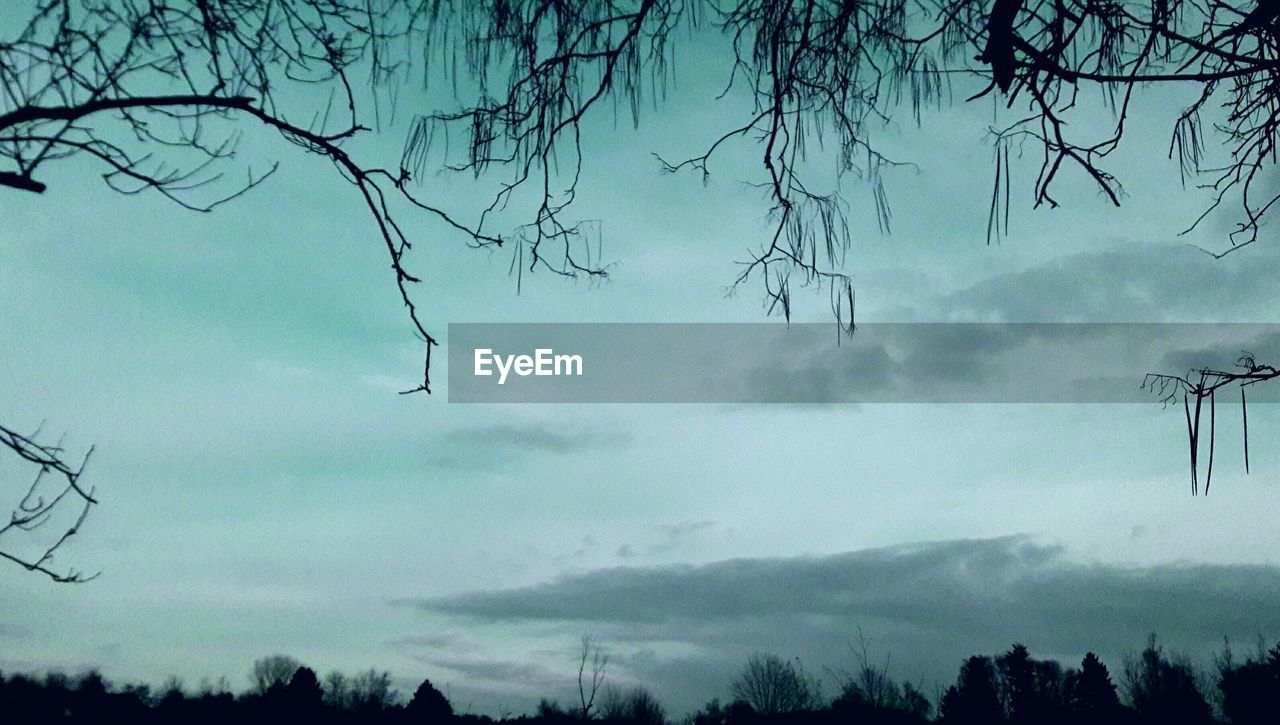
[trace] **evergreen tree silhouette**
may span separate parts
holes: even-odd
[[[447,698],[428,679],[424,679],[413,695],[405,711],[408,721],[414,723],[438,723],[446,721],[453,717],[452,707]]]
[[[1017,642],[1008,652],[997,658],[996,663],[1000,674],[1005,703],[1010,722],[1017,723],[1025,723],[1032,722],[1036,714],[1036,688],[1034,663],[1025,645]]]
[[[1083,720],[1094,722],[1109,722],[1117,718],[1121,709],[1120,700],[1107,668],[1093,652],[1088,652],[1081,662],[1081,669],[1070,684],[1069,699],[1069,707],[1072,714]]]
[[[1004,714],[998,693],[996,669],[990,657],[972,655],[961,667],[956,685],[948,689],[940,703],[940,719],[944,722],[955,725],[990,725],[1004,721]]]
[[[305,715],[313,716],[321,711],[323,707],[323,691],[316,673],[310,667],[302,666],[295,671],[284,689],[284,698],[288,709],[294,717]]]

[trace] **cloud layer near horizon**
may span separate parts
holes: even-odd
[[[725,696],[734,671],[751,651],[766,650],[801,659],[810,669],[850,667],[848,644],[861,630],[870,638],[877,657],[892,655],[894,675],[931,685],[948,682],[964,655],[1002,651],[1015,641],[1026,641],[1038,655],[1074,662],[1088,650],[1098,651],[1118,673],[1124,653],[1139,649],[1147,633],[1156,632],[1172,647],[1205,659],[1225,638],[1249,644],[1259,633],[1273,638],[1280,629],[1280,567],[1259,565],[1166,565],[1135,568],[1076,562],[1061,548],[1017,536],[979,540],[961,540],[864,550],[819,557],[736,559],[698,566],[618,567],[567,575],[541,585],[398,602],[469,627],[500,627],[533,636],[592,633],[613,645],[616,677],[648,684],[669,697],[676,710],[695,707],[711,696]],[[532,672],[533,662],[492,659],[473,649],[468,656],[406,639],[397,643],[422,661],[472,677],[478,672],[503,673],[488,682],[511,693],[523,683],[504,675]],[[537,676],[524,684],[547,688],[547,671],[537,667]]]

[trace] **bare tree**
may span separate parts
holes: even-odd
[[[598,714],[603,720],[636,725],[662,725],[666,720],[665,710],[659,701],[646,687],[635,687],[625,691],[611,686],[604,687]]]
[[[895,707],[900,696],[899,688],[889,674],[889,656],[886,655],[884,665],[878,666],[870,660],[868,643],[864,633],[859,628],[857,645],[850,641],[849,647],[857,663],[856,670],[852,673],[837,671],[838,678],[841,682],[841,698],[876,708],[890,708]]]
[[[425,343],[426,358],[421,382],[406,392],[430,391],[430,353],[437,341],[420,319],[407,287],[420,280],[405,267],[404,256],[412,244],[392,213],[397,204],[435,218],[477,247],[502,246],[505,238],[457,220],[414,190],[412,153],[388,166],[359,161],[345,146],[352,138],[379,127],[390,112],[397,90],[411,74],[437,74],[435,63],[464,48],[451,42],[456,22],[480,22],[469,3],[429,0],[198,0],[192,3],[135,3],[118,0],[39,0],[0,44],[0,186],[40,194],[49,187],[42,176],[50,167],[75,157],[96,162],[107,187],[122,194],[157,193],[185,209],[205,213],[263,183],[277,168],[276,162],[240,163],[237,153],[247,125],[267,128],[301,151],[328,159],[361,199],[387,254],[413,330]],[[500,27],[510,10],[505,2],[481,8],[487,30]]]
[[[391,707],[398,696],[398,691],[393,687],[389,672],[370,669],[351,678],[350,692],[351,706],[355,710],[363,712],[381,712]]]
[[[970,100],[999,93],[1009,120],[990,130],[996,154],[987,237],[1008,227],[1012,154],[1036,155],[1041,165],[1031,185],[1035,205],[1057,206],[1056,182],[1064,168],[1077,168],[1116,206],[1125,192],[1106,162],[1125,136],[1135,92],[1152,84],[1184,83],[1200,91],[1172,125],[1169,148],[1186,182],[1208,195],[1202,212],[1189,221],[1188,232],[1221,207],[1231,207],[1239,219],[1215,255],[1250,244],[1280,195],[1260,182],[1276,157],[1280,112],[1280,21],[1272,3],[1096,2],[1089,0],[746,0],[726,5],[710,0],[198,0],[188,3],[111,0],[37,0],[20,8],[5,7],[6,31],[0,35],[0,187],[39,194],[57,181],[50,170],[73,158],[96,164],[107,187],[122,194],[156,193],[190,211],[207,212],[266,182],[277,162],[245,157],[239,141],[248,130],[267,129],[298,151],[327,159],[367,210],[413,332],[425,347],[421,378],[403,392],[431,392],[431,352],[437,343],[409,290],[420,279],[410,269],[407,212],[432,219],[473,247],[510,250],[513,270],[598,279],[609,274],[599,248],[599,226],[569,217],[583,166],[581,138],[588,120],[623,110],[638,124],[645,104],[660,105],[675,74],[675,40],[683,34],[714,33],[730,40],[722,64],[728,91],[744,92],[754,103],[746,117],[727,120],[693,156],[658,159],[659,169],[710,176],[715,161],[732,143],[754,145],[760,164],[748,182],[763,191],[773,224],[745,259],[732,285],[760,284],[768,312],[791,317],[793,287],[824,288],[838,324],[852,333],[855,295],[845,265],[853,236],[842,186],[805,171],[808,154],[830,148],[841,178],[859,178],[870,188],[876,227],[887,233],[893,220],[885,174],[912,161],[888,158],[876,148],[874,129],[902,113],[918,120],[923,109],[949,100],[957,83],[986,84]],[[451,80],[457,105],[415,114],[399,159],[375,160],[358,155],[349,142],[389,122],[400,90],[416,80]],[[492,199],[474,219],[435,204],[420,182],[438,168],[472,175],[502,174]],[[1096,139],[1075,136],[1069,121],[1092,110],[1079,100],[1091,88],[1109,106],[1109,130]],[[0,442],[22,455],[27,445],[7,435]]]
[[[627,719],[629,710],[626,693],[621,689],[607,684],[603,689],[597,711],[601,719],[611,721],[622,721]]]
[[[277,654],[264,657],[257,660],[253,663],[251,678],[254,693],[264,694],[276,687],[284,687],[302,665],[299,661],[286,655]]]
[[[582,638],[577,677],[578,690],[580,697],[580,715],[584,720],[592,716],[596,698],[604,682],[608,658],[602,647],[589,635]]]
[[[480,173],[495,167],[511,168],[514,178],[489,209],[503,206],[517,187],[530,180],[552,189],[548,162],[564,146],[575,182],[582,163],[578,139],[582,119],[602,100],[623,101],[638,124],[643,100],[661,101],[672,68],[671,31],[683,24],[695,31],[719,32],[731,38],[725,93],[744,89],[755,101],[751,113],[711,135],[701,153],[676,160],[658,156],[662,170],[710,175],[714,159],[733,143],[755,144],[761,160],[756,184],[769,200],[773,224],[762,245],[748,256],[733,286],[760,280],[769,312],[790,317],[793,286],[825,286],[839,325],[852,332],[855,294],[844,266],[852,238],[844,195],[804,173],[809,150],[833,148],[840,176],[852,175],[869,183],[879,230],[889,232],[892,215],[884,174],[913,160],[892,160],[879,151],[872,135],[877,125],[905,112],[919,120],[923,109],[948,101],[957,87],[983,83],[967,101],[998,95],[1004,120],[989,128],[995,157],[987,239],[1007,233],[1012,185],[1011,155],[1039,158],[1039,169],[1030,180],[1034,206],[1058,207],[1057,183],[1065,168],[1080,171],[1112,205],[1121,206],[1126,191],[1108,161],[1130,130],[1134,98],[1150,86],[1176,84],[1198,92],[1171,124],[1168,147],[1185,185],[1207,196],[1181,232],[1190,233],[1218,211],[1227,210],[1234,227],[1208,251],[1218,257],[1257,241],[1261,223],[1280,200],[1280,193],[1263,182],[1275,161],[1280,118],[1280,12],[1270,2],[1092,2],[1088,0],[872,0],[868,2],[751,0],[732,4],[639,1],[628,4],[585,4],[571,12],[544,13],[545,5],[535,1],[513,13],[504,36],[487,32],[485,10],[476,10],[463,34],[479,50],[466,58],[474,75],[506,74],[504,94],[483,83],[482,101],[452,113],[424,116],[406,146],[406,157],[424,159],[437,128],[457,127],[468,140],[452,168]],[[1187,415],[1195,493],[1200,410],[1208,397],[1211,423],[1205,491],[1211,479],[1213,455],[1212,394],[1227,384],[1251,385],[1276,378],[1275,368],[1248,357],[1239,373],[1202,369],[1189,378],[1155,376],[1179,385],[1197,411]],[[517,248],[537,267],[544,243],[557,241],[566,261],[556,269],[574,275],[573,244],[581,230],[560,221],[575,188],[553,199],[548,194]],[[1073,131],[1072,120],[1098,113],[1099,103],[1085,103],[1088,90],[1100,100],[1108,130],[1090,138]],[[543,21],[552,15],[555,32],[544,35]],[[556,38],[548,53],[537,53],[548,36]]]
[[[324,702],[330,707],[336,709],[348,709],[351,703],[350,692],[350,682],[344,673],[335,670],[326,675],[324,681]]]
[[[849,646],[857,666],[852,673],[841,670],[834,671],[840,686],[840,694],[832,705],[832,709],[899,711],[924,720],[931,714],[932,705],[919,687],[909,682],[897,683],[890,674],[890,656],[886,654],[883,665],[872,663],[867,638],[859,627],[857,644],[850,642]]]
[[[747,663],[732,684],[732,690],[735,697],[750,704],[757,713],[770,715],[811,709],[821,704],[817,686],[799,666],[772,654],[757,653],[750,656]]]
[[[0,526],[0,557],[32,571],[46,575],[56,582],[84,582],[98,575],[85,575],[72,568],[54,568],[54,554],[78,533],[90,510],[97,502],[93,489],[83,487],[80,482],[81,475],[92,451],[91,447],[76,464],[69,463],[61,441],[54,445],[39,444],[40,430],[25,436],[0,424],[0,443],[11,450],[30,468],[35,468],[33,479],[13,507],[8,522]],[[24,540],[10,544],[14,535],[21,536]],[[57,530],[45,537],[39,537],[51,528]],[[24,549],[34,549],[36,553],[24,555]]]
[[[1214,210],[1234,195],[1244,218],[1229,240],[1234,247],[1256,239],[1258,224],[1280,196],[1251,194],[1274,149],[1279,109],[1275,87],[1280,28],[1267,3],[1249,13],[1222,2],[1095,3],[1084,0],[873,0],[869,2],[749,0],[725,8],[710,0],[521,0],[454,2],[447,0],[199,0],[192,5],[76,0],[42,0],[14,37],[0,42],[0,160],[0,185],[38,193],[48,188],[40,172],[69,157],[86,157],[102,165],[104,182],[121,193],[156,192],[191,210],[207,211],[264,181],[276,165],[243,166],[234,153],[245,124],[266,127],[305,152],[328,158],[368,207],[414,329],[430,348],[435,344],[406,289],[418,279],[404,267],[410,243],[393,211],[400,207],[436,218],[476,247],[512,246],[518,268],[594,277],[608,273],[590,242],[593,231],[566,218],[582,167],[581,133],[588,118],[625,108],[636,124],[646,103],[660,104],[675,73],[674,46],[677,31],[721,34],[732,41],[723,63],[729,89],[740,88],[756,100],[750,117],[732,123],[697,156],[659,163],[662,169],[710,174],[713,160],[731,142],[755,143],[761,152],[758,184],[772,202],[775,223],[760,252],[749,257],[737,283],[760,278],[771,310],[789,315],[791,284],[828,284],[838,318],[850,321],[853,291],[842,269],[850,234],[841,195],[803,177],[802,160],[833,134],[840,169],[870,182],[880,227],[892,219],[882,172],[898,164],[876,151],[872,131],[907,104],[911,117],[948,98],[955,78],[988,83],[974,98],[999,91],[1010,109],[1026,109],[1013,124],[992,130],[998,154],[993,214],[1007,202],[1009,150],[1039,149],[1044,160],[1033,187],[1036,204],[1057,205],[1053,185],[1063,167],[1078,166],[1116,204],[1122,200],[1121,184],[1101,164],[1119,146],[1135,90],[1150,84],[1180,82],[1204,91],[1174,125],[1170,149],[1189,178],[1204,175]],[[452,80],[458,108],[418,114],[395,165],[357,160],[345,142],[380,126],[392,111],[397,90],[412,78]],[[510,174],[484,212],[471,224],[430,203],[418,183],[437,167],[437,149],[445,169],[479,175],[503,169]],[[1084,86],[1094,86],[1114,104],[1114,132],[1095,142],[1070,139],[1065,127]],[[527,222],[509,231],[491,231],[495,218],[527,185],[534,188]],[[1208,152],[1211,134],[1218,134],[1231,152],[1220,160]],[[1205,131],[1203,113],[1220,102],[1228,111]],[[427,365],[416,391],[431,388]]]
[[[501,243],[501,239],[462,225],[409,190],[406,170],[358,163],[343,146],[344,142],[378,124],[414,53],[400,42],[426,43],[432,32],[443,35],[447,23],[435,23],[444,3],[403,0],[198,0],[188,3],[99,0],[41,0],[27,4],[25,13],[15,5],[4,7],[5,31],[0,34],[0,187],[43,194],[48,168],[75,157],[98,163],[105,185],[122,194],[157,193],[189,211],[207,212],[263,182],[276,169],[275,162],[239,166],[236,154],[245,123],[267,127],[298,149],[330,159],[338,175],[352,184],[370,212],[386,251],[413,328],[426,345],[423,379],[412,390],[430,391],[430,352],[436,341],[420,321],[406,286],[418,280],[401,263],[410,243],[391,216],[389,195],[459,231],[477,247]],[[50,568],[52,553],[76,532],[95,499],[77,483],[82,467],[65,462],[58,446],[45,446],[5,428],[0,443],[39,467],[35,484],[22,499],[4,533],[26,532],[49,520],[53,507],[78,499],[83,513],[45,553],[28,559],[3,549],[3,557],[60,581],[85,581],[76,571]],[[358,66],[374,100],[362,119],[350,74]],[[39,491],[55,476],[66,482],[63,493]]]

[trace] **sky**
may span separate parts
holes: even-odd
[[[116,196],[78,161],[48,172],[46,194],[2,193],[0,202],[0,406],[7,426],[66,434],[71,451],[96,450],[85,475],[102,502],[59,560],[102,575],[86,585],[60,585],[12,567],[0,567],[0,671],[101,668],[114,682],[181,677],[190,687],[225,675],[240,690],[256,657],[286,652],[319,671],[387,668],[407,693],[425,676],[446,690],[458,710],[496,715],[529,711],[541,697],[572,700],[580,637],[590,634],[610,652],[609,681],[648,686],[677,715],[729,694],[734,673],[757,650],[796,658],[834,689],[837,672],[856,666],[849,644],[862,635],[895,676],[934,689],[951,681],[963,657],[1025,642],[1034,654],[1074,663],[1092,649],[1116,671],[1151,632],[1205,664],[1223,641],[1280,640],[1280,531],[1274,524],[1280,454],[1266,439],[1280,424],[1272,405],[1251,410],[1252,472],[1245,478],[1229,437],[1211,496],[1191,498],[1180,412],[1152,405],[467,405],[396,393],[417,383],[421,351],[405,320],[381,244],[357,196],[328,166],[267,133],[247,131],[245,157],[282,166],[266,185],[209,215],[185,212],[154,196]],[[878,232],[867,185],[843,182],[856,238],[849,257],[862,322],[1271,322],[1279,251],[1264,242],[1216,260],[1191,244],[1219,245],[1225,221],[1179,237],[1206,199],[1182,188],[1167,149],[1171,115],[1187,89],[1172,88],[1139,97],[1125,146],[1110,162],[1127,186],[1123,208],[1113,209],[1079,177],[1063,177],[1062,209],[1031,209],[1034,153],[1017,159],[1010,232],[996,245],[985,238],[991,170],[990,102],[963,103],[874,130],[878,141],[919,168],[885,172],[894,214],[892,235]],[[646,114],[638,131],[603,116],[587,126],[577,214],[600,221],[612,275],[602,284],[526,274],[518,291],[506,252],[475,251],[432,219],[409,216],[416,301],[433,332],[457,322],[763,322],[758,288],[725,295],[746,249],[761,243],[767,206],[752,187],[758,148],[741,142],[711,179],[660,173],[651,154],[691,155],[739,116],[748,100],[732,94],[720,101],[716,42],[692,42],[664,111]],[[423,180],[423,194],[464,211],[496,186],[441,174]],[[355,146],[362,154],[398,160],[408,112]],[[824,321],[825,293],[796,292],[797,320]],[[26,471],[0,458],[5,491],[15,491]],[[406,93],[403,108],[440,102]]]

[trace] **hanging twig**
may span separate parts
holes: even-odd
[[[1209,457],[1206,476],[1205,493],[1207,497],[1210,488],[1213,468],[1215,444],[1216,419],[1215,406],[1216,393],[1211,392],[1209,395],[1210,407],[1210,434]]]
[[[1242,385],[1240,389],[1241,395],[1243,426],[1244,462],[1246,476],[1249,472],[1249,458],[1248,435],[1247,405],[1245,395],[1245,390]]]

